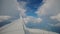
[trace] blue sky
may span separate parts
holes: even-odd
[[[32,0],[34,1],[30,0],[16,0],[19,2],[23,1],[27,2],[26,7],[27,10],[26,13],[28,16],[36,16],[34,17],[38,16],[34,13],[36,11],[39,6],[43,4],[43,0]]]

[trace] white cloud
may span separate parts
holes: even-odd
[[[60,27],[60,23],[55,24],[51,24],[49,23],[47,24],[53,27]]]
[[[56,19],[56,20],[60,21],[60,13],[55,16],[51,16],[50,18],[52,19]]]
[[[54,16],[49,17],[54,20],[56,19],[56,20],[60,21],[60,13]],[[49,24],[56,27],[60,27],[60,23],[56,23],[58,24]]]
[[[60,23],[58,23],[53,26],[57,27],[60,27]]]
[[[35,23],[39,23],[43,20],[41,18],[37,18],[30,16],[26,16],[28,17],[24,18],[24,20],[26,23],[29,22]]]
[[[23,1],[20,2],[17,2],[17,9],[20,13],[20,15],[25,16],[26,14],[25,15],[26,9],[25,7],[27,3]]]
[[[50,17],[51,19],[55,19],[59,21],[60,21],[60,1],[59,3],[60,0],[45,0],[47,1],[44,0],[45,3],[41,6],[39,7],[35,13],[39,16],[44,16],[45,15],[49,16],[49,15],[53,15],[55,16],[50,16]],[[56,26],[60,27],[60,24],[59,26],[60,23],[55,24],[48,24],[52,26]]]
[[[44,4],[37,9],[37,12],[35,12],[38,16],[43,15],[54,15],[58,13],[60,13],[60,1],[59,3],[60,0],[46,0]]]
[[[0,16],[0,22],[5,21],[3,20],[7,20],[12,17],[10,16]]]

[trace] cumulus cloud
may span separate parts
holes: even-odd
[[[35,12],[38,16],[43,15],[57,15],[55,14],[60,13],[60,8],[59,10],[60,6],[59,2],[60,0],[47,0],[43,2],[45,3],[37,9],[37,12]]]
[[[0,16],[0,22],[5,21],[3,20],[7,20],[12,17],[10,16]]]
[[[60,23],[58,23],[53,26],[57,27],[60,27]]]
[[[51,16],[50,18],[52,19],[56,19],[56,20],[60,21],[60,13],[55,16]]]
[[[24,20],[26,23],[29,22],[35,23],[39,23],[43,20],[41,18],[37,18],[30,16],[26,16],[28,17],[24,18]]]
[[[49,23],[47,24],[53,27],[60,27],[60,23],[55,24],[51,24]]]
[[[60,21],[60,13],[54,16],[49,17],[51,18],[51,19]],[[52,24],[50,25],[55,26],[60,27],[60,23],[56,23],[58,24]]]
[[[27,3],[23,1],[20,2],[17,2],[17,10],[19,11],[21,16],[25,16],[26,14],[25,15],[26,9],[25,7]]]
[[[50,14],[50,18],[56,20],[60,21],[60,1],[59,3],[60,0],[44,0],[44,4],[38,8],[36,12],[35,12],[38,16],[42,16],[46,15],[49,16]],[[59,26],[60,23],[55,24],[48,24],[52,26],[56,26],[60,27],[60,24]],[[52,15],[54,16],[51,16]]]

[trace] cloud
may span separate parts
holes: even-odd
[[[0,22],[5,21],[3,20],[7,20],[11,18],[11,16],[0,16]]]
[[[16,20],[9,24],[2,27],[1,29],[2,31],[0,33],[5,34],[9,34],[9,33],[13,34],[14,32],[14,34],[18,33],[19,34],[19,33],[24,34],[23,26],[23,24],[21,20],[22,19],[17,19],[19,20]],[[24,28],[25,28],[25,32],[29,34],[44,34],[42,33],[47,34],[49,33],[50,34],[57,34],[59,33],[49,31],[38,29],[32,29],[25,27]]]
[[[12,33],[17,34],[18,32],[18,34],[22,33],[20,34],[24,34],[24,33],[23,26],[21,25],[23,25],[21,19],[17,19],[19,20],[16,20],[9,24],[2,27],[1,29],[2,31],[0,33],[5,34],[14,34]],[[25,27],[24,28],[25,28],[25,32],[29,34],[44,34],[42,33],[47,34],[49,33],[50,34],[57,34],[59,33],[48,31],[47,31],[39,29],[32,29]]]
[[[35,12],[38,16],[44,16],[45,15],[46,17],[48,16],[50,16],[50,17],[47,18],[49,20],[49,18],[53,19],[53,20],[57,20],[60,21],[60,2],[59,2],[60,0],[44,0],[44,4],[37,9],[37,11]],[[56,24],[49,24],[50,26],[60,27],[60,25],[59,25],[60,23],[56,23]],[[48,15],[46,16],[46,15]],[[51,16],[52,15],[52,16]]]
[[[17,2],[17,9],[20,13],[21,16],[25,16],[26,14],[25,15],[26,9],[25,7],[27,3],[23,1],[19,1],[21,2]]]
[[[22,20],[21,19],[17,19],[19,20],[16,20],[9,24],[4,26],[0,29],[2,31],[0,33],[5,34],[14,34],[12,33],[16,34],[18,33],[18,34],[22,33],[20,34],[24,34],[23,26]],[[39,29],[32,29],[25,27],[24,28],[25,28],[25,32],[29,34],[44,34],[42,33],[47,34],[49,33],[50,34],[57,34],[59,33],[47,31]],[[29,18],[33,18],[34,17],[28,16]]]
[[[57,15],[55,14],[60,13],[60,3],[59,5],[60,1],[59,3],[60,0],[45,0],[47,1],[44,0],[44,4],[38,8],[36,12],[35,12],[38,16],[43,15],[41,16],[46,15]]]
[[[56,19],[56,20],[60,21],[60,13],[55,16],[51,16],[50,18],[52,19]]]
[[[55,24],[51,24],[49,23],[47,24],[53,27],[60,27],[60,23]]]
[[[24,20],[26,23],[30,22],[35,23],[39,23],[43,20],[41,18],[37,18],[30,16],[26,16],[28,17],[24,18]]]
[[[60,22],[60,13],[54,16],[49,17],[54,20],[56,20]],[[58,24],[51,24],[51,25],[56,27],[60,27],[60,23],[56,23]]]
[[[21,1],[19,2],[17,2],[17,8],[20,12],[20,20],[24,20],[25,23],[31,22],[34,23],[39,23],[43,20],[40,18],[36,18],[32,16],[27,16],[25,12],[27,11],[26,6],[26,4],[29,2]],[[21,19],[21,16],[23,16],[24,18]],[[24,17],[24,16],[25,16],[26,17]]]
[[[58,23],[53,26],[57,27],[60,27],[60,23]]]

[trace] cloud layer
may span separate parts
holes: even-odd
[[[35,23],[39,23],[43,20],[41,18],[37,18],[30,16],[26,16],[28,17],[24,18],[24,20],[26,23],[30,22]]]
[[[50,17],[51,19],[56,20],[60,22],[60,13],[56,14],[58,15],[52,16]],[[53,25],[55,24],[52,24],[52,26],[60,27],[60,23],[56,23],[58,24]]]
[[[40,16],[41,15],[55,15],[59,13],[60,13],[60,6],[59,2],[60,0],[46,0],[44,4],[36,10],[38,11],[36,12],[35,13]]]
[[[55,20],[60,22],[60,1],[59,3],[60,0],[46,0],[44,1],[45,3],[40,7],[39,7],[35,13],[40,17],[45,15],[46,17],[49,16],[48,18],[44,18],[49,20],[51,20],[49,19]],[[60,24],[59,26],[60,23],[55,24],[50,24],[50,25],[58,27],[60,27]],[[52,22],[54,23],[53,20]]]
[[[5,21],[3,20],[7,20],[11,18],[11,16],[0,16],[0,22]]]
[[[51,19],[55,19],[59,21],[60,21],[60,13],[59,13],[55,16],[51,16]]]
[[[26,16],[26,12],[25,14],[26,11],[26,8],[25,7],[27,3],[23,1],[19,2],[17,2],[17,9],[20,13],[21,16]]]

